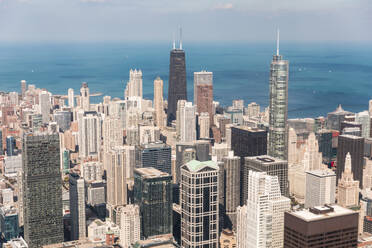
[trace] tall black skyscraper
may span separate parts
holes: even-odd
[[[176,48],[175,43],[173,43],[173,48],[170,53],[169,81],[168,92],[168,102],[167,119],[167,123],[169,126],[171,122],[176,119],[176,115],[177,105],[178,100],[187,100],[187,92],[186,71],[185,56],[185,52],[182,48],[182,41],[181,39],[179,48]]]

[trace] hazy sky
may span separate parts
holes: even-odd
[[[275,38],[275,27],[280,26],[282,40],[343,40],[372,41],[372,0],[226,0],[78,0],[0,0],[0,41],[45,41],[54,40],[65,41],[86,40],[97,41],[108,40],[121,41],[130,40],[163,41],[172,39],[172,33],[177,30],[178,24],[183,26],[184,40],[198,41],[245,40],[243,41],[271,40]]]

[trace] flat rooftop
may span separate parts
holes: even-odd
[[[245,157],[246,160],[254,161],[263,164],[267,164],[267,165],[275,163],[287,163],[287,161],[272,157],[268,155],[261,155],[259,156],[253,156]]]
[[[339,135],[339,137],[343,137],[351,139],[365,139],[362,137],[353,135],[345,134],[341,134],[343,135]]]
[[[231,128],[235,128],[244,130],[252,132],[266,132],[265,130],[258,128],[251,127],[247,126],[234,126]]]
[[[137,168],[136,167],[135,172],[141,175],[142,177],[147,178],[151,178],[166,177],[170,176],[169,174],[161,171],[152,167],[146,167],[144,168]]]
[[[314,170],[312,171],[306,171],[306,173],[311,174],[318,177],[325,177],[332,176],[336,176],[336,175],[333,171],[329,170]]]
[[[314,209],[320,211],[318,212],[323,212],[324,211],[325,213],[316,214],[312,212],[310,212],[310,209],[304,209],[302,210],[289,212],[290,214],[299,218],[307,222],[309,222],[324,219],[353,214],[357,213],[356,212],[350,209],[345,208],[335,204],[331,204],[333,205],[328,205],[333,208],[333,211],[328,211],[330,208],[326,206],[320,206],[314,207]]]

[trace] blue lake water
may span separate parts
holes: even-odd
[[[73,88],[78,92],[82,82],[87,81],[91,92],[98,92],[115,97],[123,97],[123,93],[131,68],[142,69],[144,78],[143,87],[145,98],[153,98],[153,80],[159,75],[164,81],[164,95],[167,96],[170,42],[161,43],[139,42],[137,43],[64,43],[20,44],[0,43],[0,91],[20,91],[20,80],[24,79],[40,88],[45,88],[55,94],[67,94],[67,88]],[[290,61],[289,100],[289,117],[315,117],[334,110],[340,102],[346,110],[356,112],[368,109],[368,102],[372,97],[372,45],[365,43],[304,43],[282,42],[280,54]],[[183,43],[186,54],[188,92],[189,100],[193,99],[193,72],[203,70],[213,71],[214,75],[214,99],[225,106],[230,105],[233,99],[244,99],[246,104],[254,100],[263,107],[268,106],[268,91],[270,62],[275,48],[275,42],[271,43],[232,42],[226,43],[218,42],[214,43]],[[100,102],[102,97],[96,97],[93,102]]]

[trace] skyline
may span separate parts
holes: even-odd
[[[206,0],[201,2],[196,0],[177,2],[166,0],[153,1],[145,0],[132,2],[124,0],[56,0],[52,1],[42,0],[0,0],[0,41],[147,41],[172,41],[173,32],[177,32],[178,24],[184,28],[184,41],[266,41],[273,40],[275,30],[280,27],[283,41],[372,41],[372,33],[367,31],[372,22],[372,18],[367,10],[372,8],[372,2],[367,0],[348,1],[344,0],[330,0],[326,2],[318,0],[310,2],[295,2],[288,0],[279,2],[270,0],[265,2],[254,0],[245,1],[241,0],[219,1]]]

